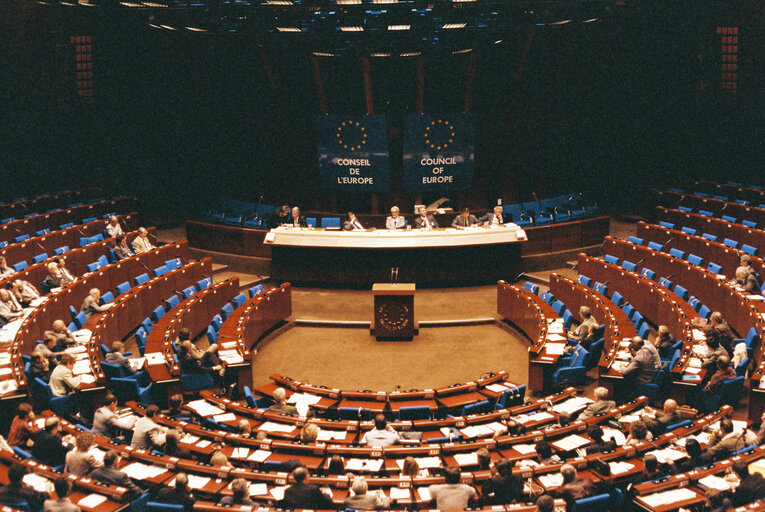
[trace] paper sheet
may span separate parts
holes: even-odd
[[[390,498],[393,500],[407,500],[411,498],[410,490],[407,488],[390,487]]]
[[[151,366],[165,364],[166,360],[164,355],[160,352],[155,352],[151,353],[145,353],[144,357],[146,360],[148,365]]]
[[[268,494],[268,489],[266,483],[249,483],[249,496],[263,496]]]
[[[39,492],[48,493],[53,491],[53,483],[46,478],[41,476],[34,473],[27,473],[22,479],[22,483],[33,488]]]
[[[267,421],[260,425],[257,430],[261,431],[270,432],[280,432],[287,433],[293,431],[296,427],[292,425],[281,424],[279,423]]]
[[[229,364],[238,364],[244,362],[243,356],[236,350],[221,350],[218,354],[221,360]]]
[[[565,344],[561,343],[550,343],[549,340],[552,339],[548,335],[548,341],[545,345],[545,350],[548,355],[562,355],[565,348]]]
[[[431,494],[430,493],[429,488],[425,487],[421,487],[417,489],[417,492],[421,500],[427,502],[432,500]]]
[[[250,455],[246,459],[257,462],[263,462],[273,453],[269,452],[271,451],[258,449],[256,450]]]
[[[580,447],[592,443],[589,439],[583,437],[575,434],[572,434],[550,444],[564,451],[569,451],[574,450]]]
[[[584,409],[591,403],[594,401],[590,399],[585,397],[574,397],[557,404],[553,406],[552,410],[557,413],[565,413],[569,415]]]
[[[512,445],[512,448],[524,455],[528,454],[535,453],[535,445],[529,444],[514,444],[516,445]]]
[[[615,441],[617,446],[622,446],[626,445],[626,438],[623,432],[619,430],[608,427],[603,427],[603,437],[604,441],[613,440]]]
[[[127,474],[131,478],[138,480],[143,480],[153,478],[162,474],[166,471],[164,468],[159,467],[136,462],[124,466],[121,470]]]
[[[731,483],[722,478],[714,475],[710,475],[705,477],[698,480],[698,484],[702,485],[704,489],[712,488],[717,489],[724,492],[731,491]]]
[[[657,508],[661,506],[697,497],[697,493],[687,488],[681,488],[657,493],[637,498],[652,508]]]
[[[243,447],[235,447],[233,449],[231,457],[233,458],[242,459],[247,459],[250,451],[249,448]]]
[[[344,440],[346,437],[346,431],[332,431],[321,429],[318,434],[317,439],[319,441],[323,441]]]
[[[203,399],[199,399],[187,403],[186,405],[193,410],[198,414],[203,417],[207,417],[225,413],[224,410],[210,403]]]
[[[484,425],[473,425],[458,430],[467,438],[474,438],[483,435],[493,435],[494,430]]]
[[[541,485],[547,489],[560,487],[563,483],[563,477],[561,473],[550,473],[552,474],[539,475],[538,479]]]
[[[510,388],[502,384],[497,383],[493,383],[486,386],[485,385],[485,389],[496,393],[502,393]]]
[[[662,464],[666,463],[670,461],[676,461],[684,458],[687,456],[685,452],[669,448],[664,449],[651,451],[646,453],[655,455],[658,461]]]
[[[536,413],[524,416],[525,415],[519,415],[516,419],[518,422],[523,424],[533,422],[540,422],[550,420],[555,418],[554,414],[544,411]]]
[[[477,465],[478,461],[477,460],[477,453],[473,452],[471,453],[458,453],[454,454],[455,460],[459,466]]]
[[[215,423],[220,423],[236,421],[237,419],[235,414],[233,413],[224,413],[223,414],[213,415],[213,421],[217,422]]]
[[[612,475],[618,475],[627,472],[635,467],[633,464],[625,462],[609,462],[610,471]]]
[[[108,499],[104,496],[97,494],[90,494],[78,501],[78,505],[84,508],[94,509],[105,502]]]
[[[284,493],[287,487],[285,486],[281,486],[279,487],[275,487],[273,488],[269,491],[272,496],[278,501],[283,499],[284,497]]]
[[[365,459],[351,458],[346,461],[345,469],[349,471],[366,471],[375,472],[379,471],[383,463],[383,459]]]

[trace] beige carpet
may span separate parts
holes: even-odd
[[[253,380],[255,385],[267,382],[269,374],[278,373],[309,383],[344,389],[401,390],[432,388],[473,380],[490,371],[508,370],[511,382],[526,383],[528,379],[527,356],[527,342],[494,325],[429,328],[420,329],[420,334],[411,342],[377,342],[367,329],[346,328],[295,327],[261,345],[253,361]]]

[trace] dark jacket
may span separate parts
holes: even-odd
[[[34,443],[31,452],[35,460],[53,467],[65,464],[65,458],[66,454],[69,450],[62,442],[60,438],[44,430],[39,430],[33,437]]]
[[[336,508],[330,499],[320,491],[319,487],[313,484],[297,483],[288,487],[285,491],[283,500],[279,502],[278,507],[286,509],[295,509],[299,508],[310,509],[332,509]]]
[[[92,471],[89,476],[99,482],[106,484],[111,484],[127,488],[131,492],[132,498],[135,498],[142,493],[141,489],[135,484],[132,481],[127,474],[111,467],[101,467]]]
[[[193,506],[195,499],[188,489],[180,490],[174,487],[163,487],[158,492],[155,499],[158,502],[168,504],[184,505],[184,512],[190,512],[193,510]]]
[[[737,507],[750,503],[758,499],[762,499],[765,495],[765,479],[758,473],[754,473],[744,478],[736,489],[733,495],[733,505]]]
[[[481,491],[485,504],[505,504],[518,502],[522,501],[523,495],[523,481],[518,477],[513,475],[507,476],[498,474],[493,476],[483,484]]]
[[[9,485],[0,486],[0,502],[7,504],[25,502],[29,505],[31,512],[39,512],[42,508],[43,503],[47,498],[47,494],[39,492],[31,488],[22,486],[18,487]]]

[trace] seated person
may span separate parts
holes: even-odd
[[[704,327],[704,332],[708,345],[711,339],[715,339],[719,345],[721,347],[725,350],[728,356],[732,356],[733,350],[733,340],[735,336],[728,323],[725,321],[721,312],[715,311],[710,315],[708,324]]]
[[[184,339],[180,344],[178,355],[179,364],[183,373],[203,373],[201,366],[201,359],[204,354],[201,350],[197,349],[189,339]],[[179,341],[184,334],[182,331],[179,335]]]
[[[289,222],[289,218],[291,209],[288,205],[284,205],[276,210],[270,213],[268,217],[268,228],[275,228],[282,225],[287,225]]]
[[[362,510],[370,510],[389,509],[391,501],[379,488],[375,494],[368,494],[368,485],[363,476],[356,476],[351,486],[351,492],[342,505],[347,509]]]
[[[220,358],[218,354],[218,344],[211,344],[203,354],[200,360],[200,369],[204,372],[210,373],[214,378],[220,388],[222,393],[226,392],[225,386],[226,372],[226,366]]]
[[[0,288],[0,325],[2,325],[13,321],[23,316],[23,311],[21,305],[17,303],[12,294],[5,288]]]
[[[296,206],[292,208],[291,215],[291,220],[289,224],[294,227],[308,227],[306,218],[302,215],[299,207]]]
[[[763,498],[765,495],[765,479],[758,471],[749,471],[749,462],[741,460],[734,463],[733,468],[739,479],[739,484],[736,488],[732,499],[734,507],[742,506]]]
[[[43,512],[80,512],[80,508],[73,503],[71,501],[69,497],[71,490],[71,485],[68,479],[62,476],[54,480],[54,488],[57,498],[58,499],[48,499],[44,501],[43,508]]]
[[[65,459],[65,471],[73,474],[77,476],[85,476],[95,469],[103,466],[103,463],[96,458],[90,451],[93,445],[94,439],[94,435],[86,430],[76,435],[75,448],[67,453]]]
[[[398,206],[394,206],[390,208],[391,215],[386,218],[386,229],[406,229],[406,221],[404,217],[400,215],[400,210]]]
[[[108,393],[105,398],[102,406],[95,411],[93,422],[92,431],[96,434],[104,436],[110,439],[115,439],[121,437],[125,431],[131,431],[136,422],[135,416],[120,417],[116,412],[119,410],[117,397],[112,394]]]
[[[343,229],[347,231],[361,231],[366,230],[356,216],[354,212],[349,211],[347,215],[347,219],[343,225]]]
[[[148,235],[148,232],[145,227],[139,227],[138,232],[138,236],[133,240],[132,245],[133,252],[137,255],[155,249],[155,246],[152,245]]]
[[[116,466],[120,459],[119,455],[115,450],[110,450],[103,456],[103,466],[92,471],[90,475],[94,480],[107,485],[114,485],[128,488],[130,495],[129,499],[134,499],[142,494],[142,490],[129,478],[127,474],[117,469]]]
[[[181,436],[177,429],[169,429],[165,435],[165,444],[163,448],[163,451],[166,455],[183,459],[195,459],[196,457],[188,449],[184,448],[180,445],[181,440]]]
[[[112,342],[111,352],[107,353],[105,357],[106,362],[117,366],[121,368],[126,376],[134,375],[138,372],[131,364],[129,359],[124,354],[124,343],[120,340]]]
[[[502,226],[505,222],[503,218],[503,211],[502,206],[497,205],[493,209],[493,211],[488,213],[480,218],[479,221],[481,223],[488,226]]]
[[[298,413],[297,408],[294,406],[286,403],[286,391],[282,388],[277,388],[273,394],[273,398],[275,403],[269,407],[269,411],[274,411],[286,415],[297,415]]]
[[[400,439],[398,434],[392,427],[388,426],[386,418],[383,414],[377,414],[374,419],[374,428],[364,434],[361,440],[361,443],[371,447],[381,447],[390,446],[399,443]]]
[[[422,474],[417,461],[413,456],[407,456],[404,460],[400,474],[400,476],[404,477],[409,476],[413,477],[418,476],[428,476]],[[426,472],[428,470],[422,470]]]
[[[561,463],[562,459],[556,454],[553,454],[552,450],[552,446],[547,441],[543,440],[536,443],[535,448],[536,455],[538,460],[539,464],[552,464]]]
[[[184,473],[178,473],[175,478],[175,483],[174,487],[163,486],[158,492],[154,501],[167,504],[184,505],[184,512],[192,512],[194,502],[196,501],[188,487],[188,476]]]
[[[434,216],[427,213],[427,209],[423,206],[418,210],[419,216],[415,220],[415,227],[419,229],[434,229],[439,227],[437,222]]]
[[[46,266],[48,273],[43,283],[45,288],[49,289],[60,288],[70,283],[74,280],[70,274],[63,269],[61,267],[57,262],[54,261],[47,264]]]
[[[594,484],[591,479],[584,477],[578,477],[576,468],[569,464],[564,464],[561,469],[561,474],[563,477],[563,483],[557,491],[557,496],[565,500],[569,509],[575,500],[585,498],[590,496],[594,488]]]
[[[663,360],[671,359],[672,355],[670,352],[671,348],[676,342],[666,325],[659,325],[657,331],[657,336],[654,342],[654,346],[658,349],[660,356]]]
[[[227,457],[222,451],[218,450],[213,453],[210,458],[210,464],[214,466],[233,467],[229,461]]]
[[[684,447],[688,458],[675,462],[668,463],[673,473],[678,474],[694,469],[702,464],[700,460],[702,453],[699,441],[692,437],[687,437]]]
[[[119,261],[132,257],[134,255],[132,251],[127,242],[125,235],[120,235],[115,238],[115,245],[113,249],[115,257]]]
[[[49,360],[39,352],[35,352],[31,355],[32,359],[29,369],[28,374],[30,380],[37,378],[41,379],[44,383],[49,383],[51,373]]]
[[[107,231],[108,236],[113,238],[124,234],[118,218],[115,214],[109,217],[105,230]]]
[[[716,393],[721,387],[724,382],[738,378],[734,368],[730,363],[729,358],[725,355],[721,355],[717,358],[716,365],[716,371],[710,378],[703,390],[710,393]]]
[[[513,475],[512,470],[514,466],[515,462],[502,457],[495,465],[495,471],[491,478],[484,483],[481,492],[484,500],[484,504],[509,504],[523,501],[523,481],[520,477]]]
[[[295,483],[286,488],[283,499],[277,503],[277,507],[290,510],[299,509],[334,509],[335,507],[329,497],[322,493],[318,486],[308,483],[308,471],[304,466],[300,466],[292,471],[291,476]]]
[[[732,508],[731,500],[728,498],[724,492],[710,487],[706,492],[706,498],[704,510],[706,512],[724,512]]]
[[[302,443],[307,444],[315,443],[317,439],[320,430],[318,426],[314,423],[306,423],[301,430],[299,437],[299,439]]]
[[[749,272],[745,267],[737,267],[735,274],[734,284],[742,289],[745,293],[760,294],[760,285],[757,280],[756,276],[753,272]]]
[[[44,428],[35,433],[33,437],[34,442],[31,452],[35,460],[53,467],[64,465],[66,455],[72,446],[65,445],[62,439],[60,431],[59,419],[54,416],[50,416],[45,419]]]
[[[76,342],[71,331],[67,327],[66,323],[63,320],[59,319],[53,322],[52,326],[52,330],[45,331],[44,336],[47,341],[48,336],[53,336],[55,340],[55,347],[51,350],[54,352],[62,352],[67,348],[74,346]]]
[[[39,492],[30,487],[24,486],[22,482],[23,478],[28,472],[27,467],[17,462],[13,462],[8,470],[8,485],[0,486],[0,502],[13,506],[14,503],[26,503],[32,512],[41,512],[43,503],[48,497],[48,494]]]
[[[718,339],[714,336],[706,338],[706,344],[709,350],[706,355],[694,352],[694,355],[701,360],[701,367],[708,370],[708,377],[716,367],[718,358],[722,356],[728,356],[727,352],[719,343]]]
[[[629,433],[626,439],[626,445],[636,444],[644,440],[649,442],[653,440],[653,434],[648,429],[646,424],[641,420],[637,420],[630,424]]]
[[[643,340],[638,341],[634,339],[629,346],[629,352],[632,357],[628,364],[620,370],[620,371],[626,382],[648,383],[652,381],[661,366],[661,361],[657,350],[655,357],[649,347],[647,347]]]
[[[57,335],[52,332],[54,331],[46,331],[44,335],[44,340],[36,345],[32,355],[39,354],[47,359],[51,370],[55,367],[58,362],[58,358],[62,352],[57,350],[57,344],[58,340]]]
[[[0,279],[5,279],[14,275],[17,272],[10,266],[9,266],[5,257],[5,256],[0,255]]]
[[[548,494],[543,494],[537,498],[535,503],[539,512],[553,512],[555,507],[554,499]]]
[[[135,448],[146,450],[150,450],[158,447],[162,447],[165,443],[165,428],[158,425],[154,420],[155,416],[159,413],[159,407],[154,404],[150,404],[146,409],[143,417],[136,421],[133,430],[133,435],[131,445]]]
[[[573,340],[580,341],[589,335],[589,328],[592,324],[597,328],[599,324],[592,315],[589,307],[585,306],[581,306],[579,309],[579,314],[582,319],[579,325],[569,331],[567,337]]]
[[[644,465],[645,466],[643,471],[631,484],[636,485],[643,482],[647,482],[663,478],[667,474],[660,470],[658,460],[654,454],[646,454],[643,459]]]
[[[94,314],[101,313],[107,311],[110,306],[106,304],[102,305],[99,304],[100,296],[100,290],[97,288],[92,288],[87,296],[84,300],[81,307],[80,312],[85,314],[88,319]]]
[[[75,362],[74,358],[69,353],[63,353],[59,363],[51,374],[49,385],[53,396],[58,397],[65,396],[74,393],[81,383],[80,377],[75,377],[72,372]]]
[[[442,510],[449,509],[456,509],[463,510],[467,508],[470,500],[477,501],[478,495],[476,491],[472,486],[460,483],[461,473],[460,468],[451,466],[444,469],[445,484],[433,484],[428,488],[430,493],[431,499],[436,501],[437,508]]]
[[[593,444],[586,446],[586,453],[588,454],[606,452],[614,450],[616,447],[616,442],[612,439],[605,441],[603,439],[604,432],[602,426],[598,425],[591,425],[587,432],[589,437],[593,440]]]
[[[651,431],[654,437],[658,436],[664,433],[667,427],[683,420],[677,411],[677,402],[672,399],[668,399],[664,402],[662,411],[657,411],[654,419],[652,419],[647,415],[643,415],[642,419],[646,424],[647,428]]]
[[[747,430],[743,432],[734,432],[734,426],[731,418],[724,418],[720,420],[720,427],[714,433],[710,440],[707,448],[702,456],[702,461],[709,462],[727,457],[731,453],[739,450],[756,443],[757,437],[754,432]]]
[[[40,298],[40,293],[32,284],[27,281],[20,279],[16,279],[12,282],[11,291],[17,302],[24,308],[29,307],[32,302]]]
[[[170,396],[168,403],[169,409],[163,412],[164,416],[173,420],[177,420],[181,418],[185,421],[192,423],[196,422],[194,417],[187,411],[183,410],[183,406],[184,402],[183,397],[179,392]]]
[[[471,214],[469,208],[464,208],[462,212],[452,220],[452,227],[464,228],[465,227],[470,227],[478,224],[478,220],[475,216]]]
[[[616,407],[616,403],[612,400],[608,400],[609,392],[607,388],[603,387],[596,387],[593,392],[595,401],[590,404],[579,414],[578,419],[586,419],[598,414],[606,412]]]
[[[7,439],[8,444],[12,446],[19,446],[26,449],[33,436],[38,430],[35,420],[36,418],[30,403],[23,402],[18,405],[16,414],[12,421]]]

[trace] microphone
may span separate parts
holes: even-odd
[[[42,246],[39,242],[35,241],[34,240],[35,245],[36,245],[43,250],[44,253],[47,253],[47,251],[44,246]]]
[[[672,237],[668,239],[664,244],[665,246],[674,240],[674,237]]]
[[[142,261],[138,261],[138,262],[143,268],[147,270],[147,272],[151,272],[151,271]]]
[[[670,279],[674,277],[674,274],[670,274],[670,275],[666,277],[666,279]]]
[[[727,201],[720,210],[721,211],[725,210],[728,206],[728,205]]]
[[[637,266],[643,263],[644,261],[645,263],[646,258],[644,258],[642,259],[636,263],[636,267]]]
[[[523,273],[520,273],[514,278],[512,282],[514,283],[519,281],[523,275]]]
[[[79,227],[75,226],[75,230],[84,237],[88,237]]]

